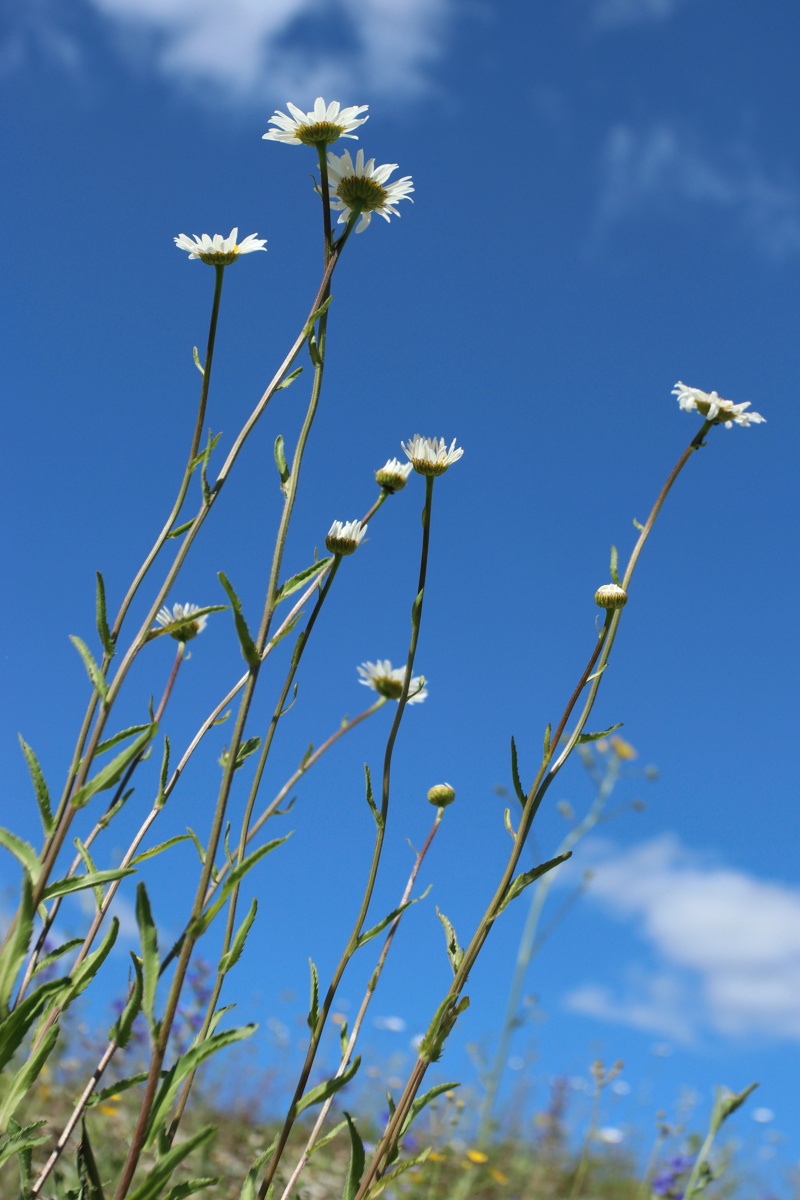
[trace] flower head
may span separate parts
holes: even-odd
[[[380,487],[391,493],[398,491],[405,487],[413,466],[410,462],[404,464],[395,458],[391,458],[375,474],[376,481]]]
[[[750,401],[739,404],[720,398],[716,392],[707,393],[699,389],[690,387],[679,381],[672,390],[672,394],[676,395],[681,409],[685,411],[697,410],[708,420],[724,424],[726,428],[731,428],[734,423],[743,426],[765,422],[765,418],[758,413],[744,411],[750,407]]]
[[[463,455],[463,449],[457,446],[454,438],[448,450],[444,439],[426,438],[416,433],[409,443],[400,443],[416,472],[428,476],[437,476],[442,474]]]
[[[268,122],[276,127],[264,133],[263,139],[279,141],[292,145],[330,145],[341,137],[358,138],[352,131],[364,123],[369,118],[359,116],[367,111],[367,105],[342,108],[337,100],[326,105],[323,97],[317,97],[312,111],[304,112],[289,101],[286,105],[292,116],[277,110]]]
[[[400,699],[405,681],[407,668],[403,667],[393,669],[390,660],[380,660],[374,663],[367,662],[357,668],[358,672],[362,677],[358,682],[371,688],[387,698],[396,700]],[[423,675],[410,679],[407,703],[412,704],[422,702],[428,694]]]
[[[175,603],[171,612],[168,606],[163,606],[156,615],[155,622],[177,640],[184,643],[194,638],[205,628],[207,621],[206,614],[195,618],[194,614],[200,612],[200,607],[192,603],[183,604]]]
[[[344,523],[335,519],[326,537],[326,547],[332,553],[342,556],[354,553],[363,538],[368,526],[357,520]]]
[[[258,240],[257,234],[248,235],[241,243],[237,242],[238,228],[234,227],[226,239],[220,234],[216,234],[212,237],[207,234],[189,236],[183,233],[174,238],[175,245],[182,250],[188,251],[190,259],[199,259],[210,265],[223,266],[234,262],[240,255],[266,249],[266,240]]]
[[[617,584],[611,583],[600,586],[595,593],[595,603],[602,608],[614,610],[622,608],[627,602],[628,597],[626,591]]]
[[[409,198],[414,189],[410,175],[387,184],[388,177],[399,164],[386,164],[376,167],[374,158],[365,163],[363,149],[358,150],[354,164],[349,151],[345,150],[341,156],[331,153],[327,155],[331,208],[341,212],[339,223],[345,223],[351,213],[361,215],[355,232],[360,233],[369,225],[372,213],[376,212],[389,222],[390,215],[401,216],[395,206],[401,200]]]
[[[436,784],[428,790],[427,797],[428,801],[436,807],[443,808],[454,802],[456,796],[455,789],[448,783]],[[485,1155],[482,1161],[487,1161]],[[475,1158],[471,1161],[478,1161]]]

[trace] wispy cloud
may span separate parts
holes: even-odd
[[[601,189],[597,217],[597,231],[601,236],[631,218],[653,217],[681,221],[694,214],[717,212],[727,216],[731,229],[740,232],[770,257],[781,258],[800,251],[800,189],[796,181],[767,171],[750,148],[741,144],[714,151],[705,148],[698,139],[683,133],[666,121],[638,130],[624,123],[613,127],[608,135],[601,156]]]
[[[683,847],[676,837],[666,836],[621,851],[611,843],[595,842],[586,850],[581,866],[591,865],[594,872],[588,896],[618,920],[632,922],[655,956],[657,966],[649,972],[638,968],[626,976],[619,995],[592,982],[573,991],[566,1001],[573,1010],[624,1023],[686,1041],[708,1028],[728,1037],[762,1036],[800,1041],[800,890],[709,862]]]
[[[659,22],[670,18],[688,0],[593,0],[591,12],[591,22],[596,29],[611,29],[631,25]]]
[[[431,89],[431,69],[443,53],[456,9],[454,0],[225,0],[108,0],[80,0],[84,11],[94,16],[122,54],[208,99],[265,104],[284,102],[288,97],[305,108],[319,94],[355,103],[378,95],[407,100]],[[81,38],[66,28],[62,13],[52,0],[26,0],[0,55],[7,60],[7,71],[20,62],[32,42],[51,56],[81,54]]]

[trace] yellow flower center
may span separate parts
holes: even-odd
[[[304,144],[309,146],[330,144],[338,140],[345,130],[344,126],[326,121],[308,125],[301,125],[297,132],[298,139]]]

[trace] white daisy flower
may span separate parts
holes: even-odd
[[[448,450],[444,439],[426,438],[416,433],[409,443],[400,443],[416,472],[429,476],[437,476],[443,474],[451,465],[462,457],[463,449],[457,446],[454,438]]]
[[[359,115],[367,111],[367,105],[342,108],[337,100],[327,105],[322,97],[317,97],[312,111],[304,112],[292,103],[287,103],[291,116],[277,110],[268,122],[276,127],[264,133],[263,139],[279,141],[292,145],[330,145],[341,137],[358,138],[352,131],[363,124],[369,117]]]
[[[369,225],[372,213],[376,212],[389,222],[390,215],[401,216],[395,206],[400,200],[407,199],[414,190],[411,177],[407,176],[387,184],[388,177],[399,164],[386,164],[376,167],[374,158],[365,163],[363,149],[358,150],[354,164],[349,151],[345,150],[341,156],[327,153],[331,207],[340,212],[339,223],[345,223],[351,213],[360,214],[360,219],[355,232],[360,233]]]
[[[736,424],[743,426],[765,422],[765,418],[758,413],[744,411],[750,407],[750,401],[739,404],[720,398],[716,392],[707,393],[699,389],[690,387],[679,381],[672,390],[672,394],[676,395],[681,409],[685,411],[696,410],[709,420],[724,424],[727,429]]]
[[[216,234],[212,237],[207,234],[189,236],[183,233],[174,238],[175,245],[182,250],[188,251],[190,259],[199,259],[210,265],[227,265],[234,262],[240,255],[262,250],[266,250],[266,240],[258,240],[257,234],[248,235],[241,243],[237,243],[238,228],[233,228],[228,238],[223,238],[222,234]]]
[[[359,682],[390,699],[399,700],[402,693],[407,667],[392,668],[390,660],[380,660],[374,663],[367,662],[357,668],[358,672],[362,677]],[[421,703],[428,695],[424,676],[411,677],[407,704]]]
[[[326,547],[331,553],[342,556],[354,553],[366,533],[368,526],[357,520],[344,523],[335,519],[326,537]]]
[[[175,603],[171,612],[168,606],[163,606],[156,615],[156,624],[169,632],[178,641],[185,642],[194,638],[205,628],[207,621],[206,614],[194,618],[194,614],[200,611],[200,606],[192,603],[183,604]]]
[[[391,458],[382,468],[375,472],[376,481],[380,487],[391,493],[398,491],[405,487],[413,466],[410,462],[404,464],[395,458]]]

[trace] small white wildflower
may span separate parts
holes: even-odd
[[[369,224],[374,211],[389,221],[390,215],[401,216],[395,206],[400,200],[409,199],[414,189],[410,175],[387,184],[388,176],[396,169],[398,164],[386,164],[376,167],[374,158],[365,162],[363,149],[359,149],[354,164],[349,151],[345,150],[340,157],[331,152],[327,155],[331,208],[341,212],[339,223],[346,222],[351,212],[361,216],[355,231],[360,234]]]
[[[604,1127],[598,1130],[597,1135],[598,1140],[608,1145],[619,1145],[624,1139],[624,1131],[615,1127]]]
[[[406,667],[392,668],[391,660],[380,660],[374,663],[367,662],[357,668],[358,672],[362,677],[359,682],[389,699],[400,700],[407,671]],[[428,695],[424,676],[417,676],[410,679],[407,703],[411,704],[423,702]]]
[[[279,141],[292,145],[330,145],[341,137],[358,138],[352,131],[364,123],[369,117],[359,115],[367,111],[367,105],[342,108],[337,100],[326,105],[323,97],[317,97],[312,111],[304,112],[291,102],[287,102],[291,117],[278,109],[268,122],[276,127],[264,133],[263,139]]]
[[[708,420],[724,424],[727,429],[736,424],[746,427],[751,424],[765,423],[765,418],[758,413],[744,411],[750,407],[750,401],[739,404],[720,398],[716,392],[706,393],[700,389],[689,387],[678,380],[672,392],[678,399],[680,408],[685,411],[697,410]]]
[[[368,526],[357,520],[346,522],[335,520],[332,525],[326,537],[326,547],[332,553],[342,556],[354,553],[363,538]]]
[[[177,248],[189,252],[190,259],[199,259],[210,265],[230,265],[241,255],[266,249],[266,240],[259,240],[256,234],[248,235],[241,243],[237,242],[238,228],[234,227],[226,239],[220,234],[216,234],[212,237],[207,234],[190,236],[183,233],[173,239]]]
[[[444,473],[448,467],[461,458],[464,452],[462,448],[456,446],[455,438],[451,443],[448,451],[445,439],[427,438],[417,434],[407,443],[401,443],[402,448],[410,460],[415,471],[421,474],[431,476],[437,476]]]
[[[381,468],[375,472],[376,481],[379,486],[392,493],[404,488],[412,469],[412,463],[401,463],[397,458],[392,458]]]
[[[155,618],[157,625],[168,631],[172,637],[181,642],[185,642],[194,638],[205,628],[207,621],[206,614],[196,618],[194,614],[200,611],[200,607],[192,603],[183,604],[175,603],[171,612],[167,605],[161,608]]]

